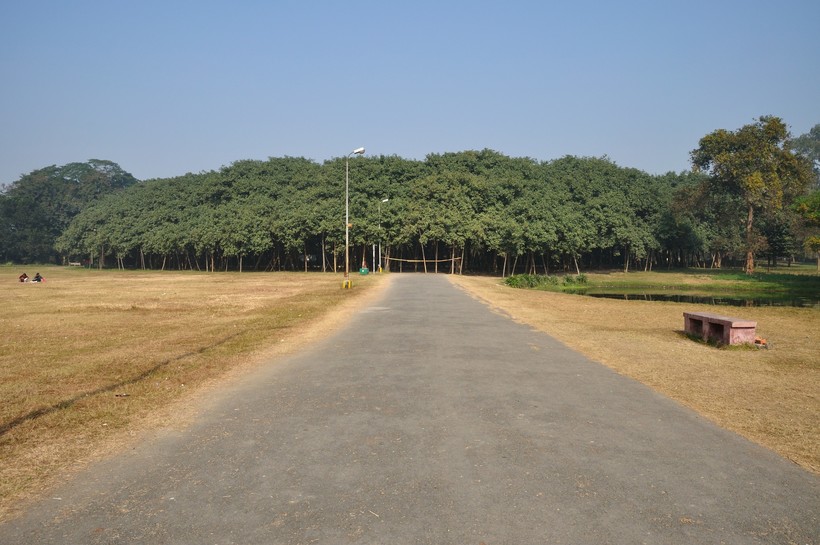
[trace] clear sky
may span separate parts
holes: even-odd
[[[617,164],[656,173],[689,169],[688,155],[702,136],[718,128],[735,129],[769,113],[783,118],[796,137],[820,122],[820,0],[777,0],[449,1],[171,0],[1,0],[0,5],[0,182],[9,183],[34,169],[94,158],[114,161],[141,180],[220,168],[237,160],[300,155],[321,162],[365,145],[368,154],[423,159],[427,154],[489,148],[511,156],[550,160],[567,155],[611,157]]]

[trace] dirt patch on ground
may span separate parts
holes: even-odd
[[[817,355],[816,331],[820,331],[820,312],[814,309],[763,307],[719,310],[720,314],[735,315],[758,322],[758,335],[766,338],[772,349],[721,349],[692,341],[683,334],[683,311],[704,311],[703,305],[673,303],[611,300],[541,291],[517,289],[503,285],[498,278],[474,277],[450,277],[454,283],[485,303],[519,321],[551,335],[570,347],[626,376],[631,377],[692,408],[712,421],[771,449],[815,473],[820,473],[820,364]]]

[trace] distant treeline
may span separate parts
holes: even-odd
[[[730,259],[743,260],[744,202],[727,194],[710,199],[704,174],[674,173],[659,176],[616,165],[607,158],[566,157],[544,162],[484,150],[429,155],[423,162],[391,156],[349,158],[351,271],[365,264],[373,270],[373,250],[381,248],[383,265],[394,271],[484,272],[496,274],[573,272],[593,268],[637,268],[720,265]],[[242,160],[216,171],[139,182],[111,161],[92,161],[36,170],[0,192],[0,260],[7,262],[47,262],[123,268],[217,270],[344,270],[345,245],[345,157],[319,163],[303,158],[283,157],[264,161]],[[787,206],[760,221],[760,255],[770,259],[802,255],[800,222]]]

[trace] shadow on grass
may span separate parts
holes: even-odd
[[[712,347],[721,350],[730,350],[734,351],[767,349],[767,345],[759,345],[751,343],[733,344],[735,345],[724,344],[714,339],[704,339],[703,337],[689,333],[684,330],[676,330],[675,333],[683,339],[687,339],[695,343]]]
[[[189,357],[199,355],[224,344],[237,337],[242,333],[238,332],[194,351],[189,352],[167,359],[144,371],[135,377],[90,391],[79,394],[69,399],[61,401],[51,406],[39,408],[5,423],[0,426],[0,436],[25,423],[50,414],[69,408],[82,399],[114,391],[125,386],[137,383],[149,377],[156,372],[172,363],[183,360]]]

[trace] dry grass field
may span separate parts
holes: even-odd
[[[719,308],[690,304],[601,299],[560,293],[510,288],[496,278],[476,277],[450,277],[457,285],[516,320],[548,333],[569,346],[625,375],[633,378],[693,409],[720,425],[763,445],[815,473],[820,473],[820,314],[817,309],[780,307]],[[692,341],[683,334],[683,311],[705,310],[758,321],[757,333],[770,343],[770,349],[738,348],[721,349]]]
[[[16,282],[22,267],[0,267],[0,327],[3,333],[0,347],[0,521],[24,503],[92,459],[124,447],[148,429],[181,422],[196,396],[227,376],[300,347],[343,321],[345,314],[377,292],[383,277],[355,275],[355,290],[341,290],[341,275],[286,273],[228,273],[105,271],[57,267],[39,268],[47,282],[39,284]]]

